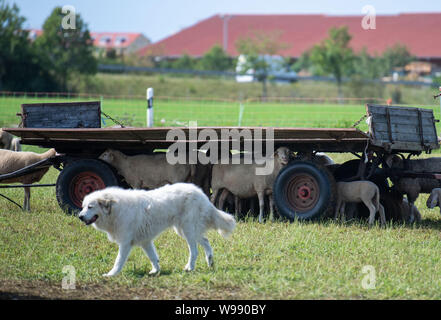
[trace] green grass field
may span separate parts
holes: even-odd
[[[230,239],[224,240],[216,232],[209,232],[208,236],[215,253],[215,266],[212,270],[206,266],[201,247],[195,272],[187,273],[183,271],[188,255],[185,241],[169,230],[156,240],[162,271],[159,277],[149,277],[150,262],[139,247],[133,250],[121,274],[111,280],[100,277],[111,268],[117,253],[117,246],[108,242],[106,236],[92,228],[84,226],[77,217],[65,215],[58,207],[53,188],[37,188],[32,191],[32,213],[26,213],[1,198],[0,231],[0,290],[49,298],[200,299],[441,299],[440,231],[441,221],[438,211],[425,209],[426,195],[422,195],[416,204],[422,211],[423,221],[420,225],[410,226],[393,224],[384,229],[377,227],[369,229],[365,221],[338,223],[331,221],[308,223],[278,221],[259,224],[253,216],[239,222],[235,231]],[[76,278],[76,290],[62,290],[63,270],[64,266],[74,266]],[[363,266],[372,266],[375,270],[375,289],[363,289],[362,282],[367,275],[363,273]],[[23,190],[9,190],[1,193],[22,202]],[[56,180],[57,172],[52,168],[41,182],[50,183]]]
[[[156,241],[162,272],[159,277],[149,277],[150,262],[139,247],[133,250],[121,274],[113,279],[105,279],[100,276],[111,268],[117,253],[117,245],[109,243],[105,235],[90,227],[86,227],[75,217],[65,215],[57,205],[54,188],[34,188],[32,192],[31,203],[32,213],[26,213],[0,197],[0,297],[29,296],[48,298],[65,298],[88,299],[100,298],[147,299],[441,299],[441,283],[440,242],[441,218],[438,210],[429,210],[424,206],[428,195],[421,195],[416,204],[423,216],[422,224],[410,226],[393,223],[383,230],[377,226],[369,230],[365,221],[341,223],[326,221],[306,223],[291,223],[281,220],[259,224],[254,216],[239,222],[237,228],[230,239],[224,240],[215,231],[207,234],[215,253],[215,268],[210,270],[205,264],[201,249],[195,272],[187,273],[183,271],[188,255],[186,243],[170,230],[163,234]],[[243,110],[242,125],[254,125],[332,127],[346,127],[364,115],[364,105],[274,104],[246,103]],[[156,99],[155,104],[155,119],[157,125],[179,125],[189,120],[197,120],[199,125],[238,125],[240,106],[237,102],[189,101],[182,99]],[[124,100],[103,98],[103,110],[128,124],[142,126],[145,122],[145,100]],[[23,103],[49,101],[44,99],[0,97],[0,117],[3,126],[18,123],[15,114]],[[76,290],[62,290],[63,270],[64,266],[74,266],[76,274]],[[372,266],[376,272],[375,288],[367,289],[362,287],[365,266]],[[23,190],[9,189],[0,192],[20,203],[23,199]],[[58,172],[52,168],[40,183],[55,183]],[[350,159],[350,155],[330,154],[339,163]],[[24,150],[43,151],[35,147],[24,146]],[[48,99],[52,101],[67,101],[64,99]]]
[[[313,103],[291,100],[283,102],[277,102],[270,100],[264,103],[251,100],[243,102],[230,100],[171,98],[157,97],[154,103],[154,126],[186,126],[191,121],[197,121],[197,126],[256,126],[297,127],[346,128],[350,127],[365,114],[365,106],[364,102],[339,104],[335,103]],[[127,126],[144,127],[146,123],[146,101],[139,97],[118,98],[87,95],[80,98],[69,98],[45,97],[41,98],[27,97],[11,97],[0,94],[0,127],[17,126],[20,122],[20,118],[15,115],[21,111],[21,104],[26,103],[61,102],[88,101],[101,101],[102,110],[109,115]],[[440,108],[436,106],[423,106],[434,110],[435,118],[440,119]],[[102,126],[111,126],[116,124],[103,116]],[[357,128],[363,130],[368,129],[366,124],[363,120]]]

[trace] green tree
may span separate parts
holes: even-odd
[[[278,54],[289,46],[280,40],[281,33],[277,31],[266,33],[256,31],[250,36],[239,38],[236,42],[236,50],[245,57],[245,62],[240,73],[246,74],[249,70],[254,70],[254,75],[258,81],[262,83],[262,96],[264,99],[267,95],[267,83],[271,67],[271,63],[264,57],[273,56]]]
[[[177,60],[173,61],[171,65],[173,69],[189,70],[193,70],[194,69],[196,64],[195,59],[194,59],[187,54],[185,54],[178,58]]]
[[[66,90],[69,79],[77,74],[91,75],[96,73],[97,69],[97,62],[93,55],[93,45],[87,25],[78,13],[75,15],[75,29],[63,29],[62,25],[62,21],[65,15],[62,12],[62,7],[56,7],[45,21],[43,27],[43,34],[37,38],[35,42],[40,54],[44,57],[47,64],[51,72],[59,84],[61,90]]]
[[[22,28],[26,18],[19,15],[19,9],[15,4],[11,6],[7,4],[5,0],[0,0],[0,90],[23,91],[40,91],[53,90],[55,83],[48,73],[28,37],[29,33]]]
[[[223,48],[218,45],[214,45],[208,52],[207,51],[198,63],[199,69],[203,70],[207,70],[224,71],[231,70],[233,66],[232,60],[223,49]]]
[[[383,76],[388,72],[384,70],[384,64],[382,58],[377,56],[372,56],[368,53],[366,48],[363,48],[354,58],[354,76],[358,77],[362,79],[377,79]]]
[[[403,67],[414,60],[415,58],[409,51],[406,46],[397,43],[391,47],[388,47],[383,53],[381,57],[383,65],[383,69],[386,73],[385,76],[394,70],[394,68]]]
[[[353,68],[354,54],[352,48],[349,47],[351,37],[346,26],[336,28],[334,27],[329,30],[329,36],[310,50],[309,55],[312,65],[316,66],[319,71],[325,74],[333,75],[337,82],[339,97],[342,97],[342,83],[343,77],[351,75]]]

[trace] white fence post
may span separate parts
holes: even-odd
[[[154,92],[153,88],[148,88],[147,91],[147,127],[153,127],[153,102]]]

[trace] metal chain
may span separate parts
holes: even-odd
[[[354,128],[360,124],[363,120],[367,118],[367,114],[364,115],[357,121],[350,127],[353,128]]]
[[[121,122],[113,118],[109,115],[102,111],[101,112],[102,116],[103,115],[107,118],[111,120],[116,124],[120,125],[123,128],[125,128],[125,125]]]

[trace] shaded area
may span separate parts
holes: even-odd
[[[0,280],[0,300],[104,300],[175,300],[198,299],[226,299],[230,300],[251,298],[250,292],[243,292],[238,288],[222,288],[210,289],[210,297],[207,297],[207,290],[203,288],[152,288],[147,286],[137,287],[132,287],[124,286],[112,283],[105,279],[101,284],[76,284],[76,289],[72,290],[67,289],[62,289],[61,282],[57,283],[40,280]],[[258,296],[253,298],[259,299]]]

